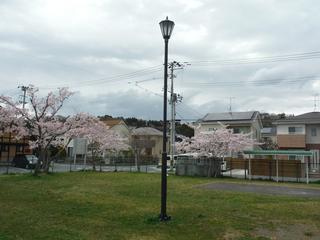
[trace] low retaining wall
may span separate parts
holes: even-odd
[[[221,176],[221,168],[222,160],[217,158],[199,158],[195,159],[191,158],[186,158],[188,159],[177,159],[176,168],[176,175],[185,176],[200,176],[213,177],[217,177]]]

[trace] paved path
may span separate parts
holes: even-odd
[[[28,173],[32,171],[30,169],[26,169],[18,168],[10,166],[8,168],[5,166],[0,166],[0,174],[4,174],[7,173],[8,170],[8,173]]]
[[[320,198],[320,189],[310,188],[291,187],[285,186],[273,186],[269,185],[251,184],[226,183],[212,183],[210,184],[202,185],[201,188],[215,190],[223,190],[237,192],[244,192],[264,194],[279,195],[284,195],[304,197],[315,197]]]

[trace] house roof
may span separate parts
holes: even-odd
[[[124,121],[121,119],[109,119],[107,120],[102,120],[102,122],[103,122],[108,126],[111,128],[115,126],[116,125],[118,125]]]
[[[139,128],[133,129],[132,131],[132,135],[141,135],[139,136],[143,135],[156,136],[162,136],[163,133],[160,131],[154,128],[148,127],[141,127]]]
[[[204,122],[215,121],[249,121],[253,120],[257,117],[258,113],[257,111],[248,111],[246,112],[232,112],[214,113],[209,113],[204,116],[200,121]]]
[[[298,115],[292,118],[299,119],[320,119],[320,112],[308,112],[310,113],[306,113],[304,114]]]
[[[310,113],[305,113],[300,115],[294,116],[287,119],[281,119],[274,122],[274,124],[290,124],[288,123],[295,124],[293,123],[302,124],[320,124],[320,112],[308,112]]]

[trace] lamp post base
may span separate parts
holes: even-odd
[[[171,220],[171,216],[167,216],[166,214],[164,215],[160,214],[159,216],[159,220],[162,222],[166,221],[170,221]]]

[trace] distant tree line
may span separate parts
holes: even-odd
[[[277,120],[283,119],[287,119],[294,116],[295,115],[289,114],[290,115],[283,113],[276,114],[272,113],[260,113],[262,123],[263,127],[272,127],[273,125],[272,123]]]
[[[117,117],[113,118],[113,117],[109,115],[105,115],[103,116],[99,116],[97,117],[101,120],[120,119],[122,119],[128,126],[137,128],[140,127],[151,127],[159,130],[162,131],[163,125],[163,121],[161,120],[146,120],[140,119],[133,117],[123,118],[125,117]],[[187,137],[193,137],[194,135],[194,129],[184,123],[176,122],[176,133],[179,134],[183,135]],[[170,126],[169,124],[168,127]]]

